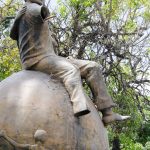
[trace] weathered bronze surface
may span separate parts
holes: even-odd
[[[5,130],[8,136],[15,141],[22,144],[28,144],[33,145],[34,141],[33,136],[36,130],[41,129],[45,130],[48,134],[48,138],[45,144],[45,148],[49,150],[108,150],[108,142],[106,130],[96,109],[91,100],[87,96],[87,103],[91,113],[88,114],[79,118],[75,117],[73,112],[72,107],[68,93],[61,82],[50,76],[40,72],[30,71],[21,71],[0,82],[0,115],[1,113],[0,122],[0,129]],[[1,146],[8,147],[1,150],[11,150],[14,148],[7,141],[0,138],[0,143],[6,143]]]
[[[20,150],[47,150],[47,148],[45,148],[45,143],[48,137],[47,132],[43,130],[37,130],[34,135],[35,144],[34,145],[30,144],[22,144],[18,143],[8,136],[6,132],[3,130],[1,130],[0,133],[0,137],[2,142],[3,140],[3,143],[0,143],[1,149],[10,150],[11,148],[17,150],[15,149]]]

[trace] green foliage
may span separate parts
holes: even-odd
[[[130,138],[126,136],[123,134],[121,134],[120,137],[121,143],[124,143],[120,146],[123,147],[120,149],[125,150],[143,150],[144,148],[142,144],[140,143],[138,143],[134,141]]]
[[[0,25],[0,30],[4,30],[10,27],[11,20],[14,19],[16,11],[18,10],[21,5],[21,2],[16,0],[15,1],[9,0],[8,0],[1,6],[3,7],[0,7],[1,14]]]
[[[145,145],[145,149],[143,150],[150,150],[150,141],[148,141]]]
[[[16,12],[19,8],[22,2],[15,0],[16,1],[8,0],[4,2],[1,8],[1,16],[2,20],[0,20],[0,56],[0,81],[4,79],[13,73],[19,71],[21,68],[20,62],[18,49],[16,43],[16,41],[12,41],[9,37],[9,35],[10,25],[15,16]]]
[[[3,40],[2,45],[3,43],[3,49],[4,50],[0,51],[0,81],[11,75],[11,74],[20,70],[21,69],[19,56],[18,49],[16,45],[16,42],[11,40],[10,38],[5,38],[7,39]]]
[[[137,141],[143,144],[144,145],[146,145],[147,142],[147,145],[150,141],[150,123],[146,122],[145,121],[139,129],[138,132]]]

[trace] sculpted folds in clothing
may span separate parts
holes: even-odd
[[[46,6],[41,6],[35,3],[26,3],[25,6],[27,6],[26,12],[25,13],[22,17],[19,22],[19,26],[17,23],[17,27],[15,26],[14,28],[17,28],[17,33],[16,31],[15,36],[11,37],[16,40],[17,40],[20,53],[21,61],[24,69],[25,68],[26,69],[37,63],[40,60],[47,56],[51,55],[55,55],[54,49],[53,49],[51,33],[49,29],[48,24],[44,19],[49,16],[49,11]]]

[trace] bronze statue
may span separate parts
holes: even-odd
[[[34,145],[26,144],[22,144],[18,143],[12,139],[8,136],[7,135],[5,131],[3,130],[1,130],[0,133],[0,139],[1,137],[3,138],[11,144],[15,149],[20,150],[18,149],[25,150],[46,150],[46,147],[45,149],[44,145],[47,139],[47,135],[46,131],[42,130],[37,130],[34,135],[35,144]]]
[[[100,68],[100,65],[95,62],[82,60],[71,59],[67,59],[56,55],[54,47],[57,47],[57,42],[52,38],[52,34],[49,29],[47,21],[46,21],[50,14],[48,8],[44,4],[44,0],[25,0],[25,4],[21,11],[18,14],[14,22],[10,35],[11,38],[17,41],[20,53],[20,56],[23,68],[27,70],[31,70],[40,71],[48,74],[52,74],[62,81],[65,86],[70,96],[71,101],[73,106],[74,115],[77,117],[90,113],[90,109],[88,108],[87,101],[82,85],[81,78],[85,78],[92,92],[94,97],[94,101],[96,105],[98,110],[102,112],[102,119],[104,124],[108,124],[114,121],[120,121],[129,118],[129,116],[122,116],[113,112],[112,109],[115,105],[113,102],[106,89],[106,86],[103,80],[102,75]]]

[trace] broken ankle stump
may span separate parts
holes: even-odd
[[[109,146],[108,141],[107,132],[95,107],[91,100],[88,97],[88,106],[91,112],[89,114],[79,117],[75,117],[73,111],[71,102],[68,94],[63,84],[58,80],[46,74],[36,71],[27,71],[23,70],[7,78],[0,83],[0,130],[4,130],[9,138],[16,142],[20,144],[24,144],[33,145],[37,142],[34,135],[37,130],[41,130],[47,134],[47,139],[43,145],[46,150],[109,150]],[[7,138],[0,136],[0,150],[13,150],[15,149],[13,145]],[[40,139],[44,138],[41,131]],[[21,150],[25,148],[20,148]]]

